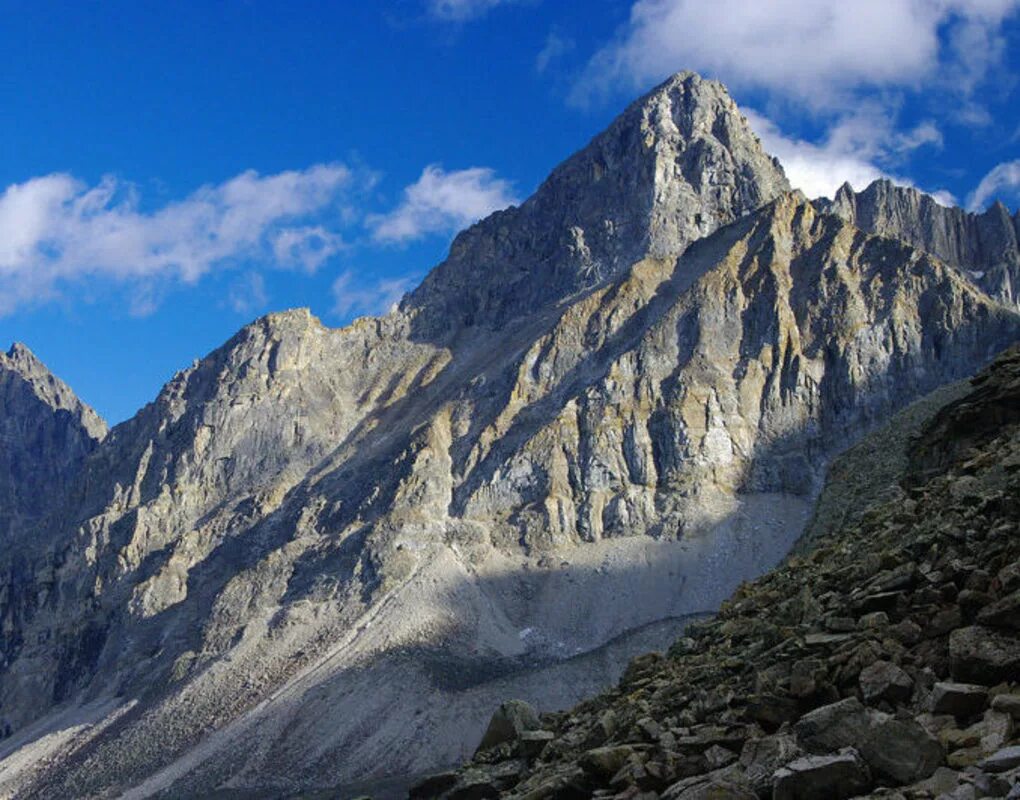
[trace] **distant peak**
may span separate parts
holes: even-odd
[[[24,344],[20,342],[13,342],[6,354],[9,359],[17,361],[28,360],[38,362],[37,358],[31,350]]]

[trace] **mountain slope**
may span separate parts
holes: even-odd
[[[1013,347],[973,381],[965,395],[944,405],[922,429],[899,476],[904,495],[872,504],[860,519],[817,540],[814,549],[740,589],[724,605],[715,619],[693,626],[665,657],[655,652],[633,660],[619,686],[568,711],[522,725],[529,733],[499,736],[462,771],[431,777],[412,792],[412,797],[659,797],[683,800],[711,797],[908,797],[1005,796],[1020,783],[1020,739],[1014,725],[1020,714],[1020,644],[1016,613],[1020,599],[1020,349]],[[876,786],[908,788],[870,793]]]
[[[779,562],[804,525],[828,457],[922,392],[969,374],[1020,333],[1020,319],[953,267],[901,241],[870,235],[788,192],[780,167],[766,155],[722,87],[685,72],[643,97],[518,208],[498,213],[457,237],[450,255],[394,313],[334,332],[303,311],[265,317],[174,379],[153,404],[108,434],[30,554],[53,571],[8,623],[19,634],[0,679],[0,709],[14,734],[0,745],[0,791],[21,796],[202,796],[213,788],[294,790],[431,770],[469,755],[495,702],[512,694],[562,708],[591,690],[593,663],[619,664],[655,631],[666,641],[685,616],[713,610],[738,583]]]
[[[0,353],[0,480],[0,544],[8,546],[47,513],[52,497],[61,495],[87,456],[106,433],[105,423],[88,407],[81,403],[70,389],[50,372],[24,345],[14,344],[6,354]]]

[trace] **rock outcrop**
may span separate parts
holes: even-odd
[[[643,798],[1004,797],[1020,793],[1020,617],[1005,610],[1020,608],[1020,421],[1020,348],[1013,347],[975,380],[973,390],[942,408],[910,448],[910,465],[901,475],[903,496],[873,504],[860,520],[818,539],[814,549],[734,593],[714,620],[694,626],[664,655],[653,653],[633,660],[618,687],[569,711],[544,715],[528,741],[503,741],[478,753],[470,767],[433,778],[412,790],[412,797],[590,797]],[[1004,420],[999,409],[1009,406],[1014,412]]]
[[[982,213],[970,213],[956,207],[943,206],[929,195],[910,187],[898,186],[885,179],[875,181],[861,192],[855,193],[849,184],[844,184],[837,192],[833,201],[822,199],[815,202],[820,210],[836,214],[868,232],[903,240],[957,267],[990,295],[1004,303],[1016,307],[1020,302],[1020,212],[1011,217],[1007,208],[998,200]]]
[[[652,639],[670,640],[691,616],[713,611],[737,585],[781,561],[807,520],[829,458],[922,393],[969,375],[1020,334],[1020,318],[956,267],[898,238],[872,235],[792,192],[721,86],[685,72],[643,97],[518,208],[499,212],[458,236],[447,259],[391,314],[330,331],[303,310],[263,318],[174,378],[151,405],[104,437],[36,535],[18,551],[27,571],[0,555],[5,627],[0,713],[12,736],[0,743],[0,792],[22,796],[203,796],[218,788],[288,792],[425,772],[470,757],[499,701],[516,695],[540,708],[564,708],[605,685]]]

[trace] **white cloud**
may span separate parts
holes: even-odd
[[[343,247],[343,241],[339,234],[329,231],[323,225],[286,228],[278,232],[272,242],[272,250],[278,264],[284,266],[297,266],[309,272],[313,272]]]
[[[716,76],[731,86],[763,88],[819,109],[845,104],[849,92],[862,87],[912,87],[941,70],[963,90],[971,89],[1000,57],[1003,46],[1000,30],[1004,18],[1020,7],[1020,0],[772,0],[768,3],[739,0],[637,0],[618,39],[595,54],[572,97],[581,104],[616,84],[643,85],[686,67]]]
[[[450,21],[463,21],[481,16],[498,6],[514,0],[428,0],[428,7],[431,14],[440,19]]]
[[[542,73],[546,71],[550,65],[574,49],[576,43],[571,39],[562,37],[554,31],[548,34],[544,45],[535,58],[535,68],[537,72]]]
[[[263,276],[257,272],[246,272],[233,281],[227,293],[227,303],[232,310],[239,314],[249,314],[265,307],[268,297]]]
[[[912,185],[909,180],[887,171],[887,166],[916,148],[927,145],[942,146],[942,136],[931,122],[922,123],[910,131],[900,132],[892,130],[889,118],[877,110],[865,107],[835,123],[819,144],[784,135],[773,121],[749,109],[743,110],[749,123],[761,139],[766,151],[778,157],[792,185],[811,198],[832,196],[843,183],[848,182],[859,191],[876,179],[888,178],[898,183]],[[947,191],[932,193],[941,202],[950,204],[955,201]]]
[[[353,314],[368,315],[378,315],[392,310],[406,293],[416,284],[417,278],[413,276],[406,276],[380,279],[367,285],[352,270],[347,270],[338,276],[331,287],[334,303],[333,311],[337,316],[346,317]]]
[[[339,248],[339,238],[322,227],[306,224],[309,217],[328,215],[352,180],[351,171],[338,164],[320,164],[301,171],[289,171],[263,177],[249,170],[221,184],[202,187],[184,199],[151,211],[142,211],[135,186],[110,177],[91,187],[62,172],[10,185],[0,197],[0,311],[59,294],[60,285],[90,276],[132,283],[138,300],[131,303],[141,312],[152,306],[153,283],[170,278],[191,283],[221,264],[244,260],[272,263],[274,255],[281,265],[314,269]]]
[[[496,177],[493,169],[476,167],[446,173],[439,165],[433,164],[425,168],[418,181],[405,188],[401,204],[389,214],[369,216],[368,223],[376,240],[382,242],[405,242],[436,232],[453,232],[486,216],[492,212],[517,202],[509,182]]]
[[[1012,161],[1001,163],[988,172],[982,179],[974,191],[969,195],[967,204],[970,211],[981,211],[988,205],[990,201],[1004,197],[1020,198],[1020,159]]]

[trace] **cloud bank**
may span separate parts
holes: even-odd
[[[243,260],[314,270],[340,249],[340,236],[321,227],[299,223],[331,209],[352,181],[351,171],[339,164],[323,164],[263,177],[249,170],[219,185],[204,186],[182,200],[151,211],[142,210],[139,193],[133,185],[109,176],[91,187],[65,173],[56,173],[9,186],[0,197],[0,292],[4,311],[22,302],[52,295],[62,283],[89,277],[113,279],[117,281],[171,279],[192,283],[221,264]]]
[[[762,88],[815,108],[842,107],[855,88],[914,87],[940,69],[964,92],[974,87],[1002,54],[1001,26],[1005,18],[1020,6],[1020,0],[813,0],[774,0],[765,4],[737,0],[637,0],[619,37],[594,55],[571,97],[580,104],[620,83],[632,89],[686,67],[717,76],[732,87]]]

